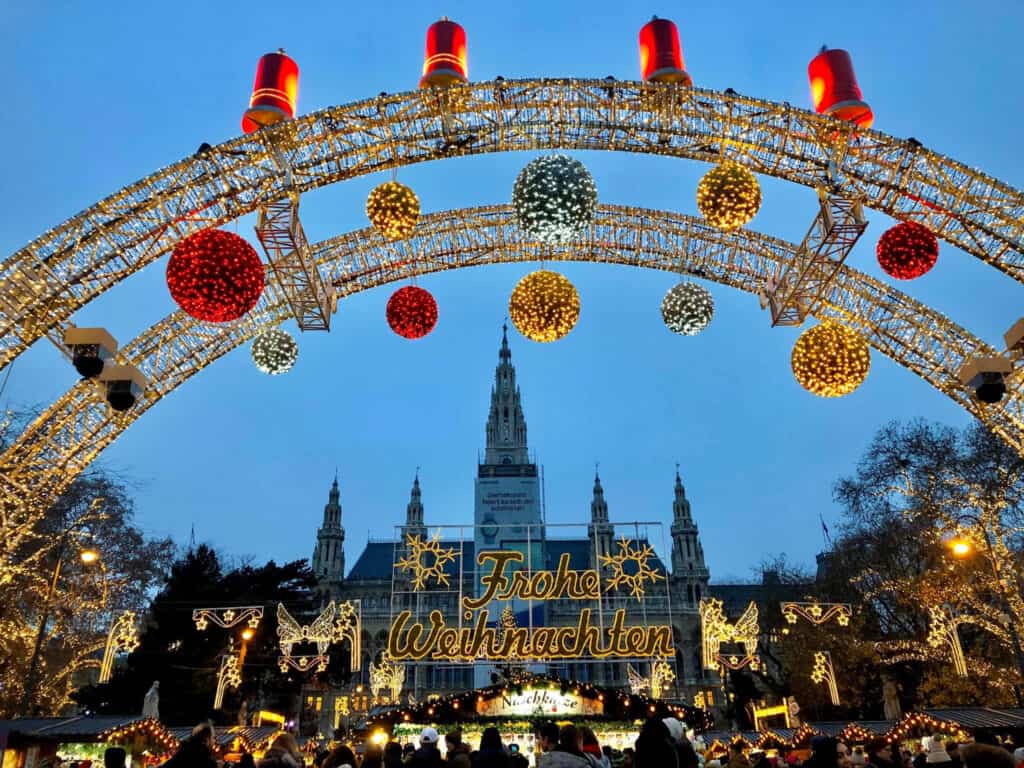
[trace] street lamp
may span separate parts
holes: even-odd
[[[972,553],[973,547],[968,539],[960,537],[956,537],[947,542],[951,552],[956,558],[964,558],[968,556]]]
[[[19,714],[23,717],[28,715],[37,682],[38,665],[52,602],[61,572],[68,531],[61,538],[57,553],[57,558],[51,580],[44,600],[43,609],[36,636],[34,648],[26,678],[24,692]],[[98,562],[102,565],[99,554],[95,549],[87,548],[80,551],[79,558],[83,564],[88,565]]]

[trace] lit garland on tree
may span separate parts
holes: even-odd
[[[880,267],[889,275],[897,279],[909,280],[922,276],[934,266],[938,257],[939,247],[937,238],[928,228],[916,222],[904,221],[890,228],[879,239],[875,250]]]
[[[557,154],[540,157],[532,161],[520,172],[513,189],[513,204],[520,227],[527,236],[546,244],[560,244],[575,238],[588,226],[593,218],[597,203],[597,190],[591,174],[581,162],[564,155]]]
[[[417,339],[425,336],[433,330],[438,320],[438,307],[436,301],[430,292],[417,286],[406,286],[394,292],[387,302],[386,317],[388,324],[395,333],[408,339]]]
[[[697,203],[699,211],[708,223],[717,228],[724,230],[734,230],[744,225],[754,218],[761,204],[761,190],[755,175],[746,168],[732,161],[724,161],[704,175],[697,187]]]
[[[420,204],[418,198],[412,189],[395,181],[391,181],[380,185],[373,189],[368,197],[366,205],[366,213],[373,226],[385,237],[390,240],[400,240],[408,237],[413,233],[420,214]]]
[[[800,385],[814,394],[825,397],[836,397],[846,395],[858,388],[867,376],[870,366],[870,355],[868,345],[858,333],[834,321],[824,321],[818,325],[803,332],[794,346],[791,357],[791,364],[794,375]]]
[[[254,248],[241,237],[225,230],[210,229],[193,234],[177,245],[167,265],[166,280],[171,296],[184,311],[196,319],[209,322],[226,322],[238,319],[254,307],[262,294],[264,287],[264,267]]]
[[[270,375],[277,375],[287,372],[293,368],[298,356],[298,346],[292,336],[287,332],[277,328],[272,328],[262,332],[257,336],[252,345],[251,352],[254,364],[261,371]]]
[[[673,332],[690,336],[698,334],[706,328],[713,318],[714,310],[714,303],[710,292],[702,286],[692,282],[681,282],[669,290],[665,295],[661,304],[661,312],[664,323]]]
[[[570,332],[578,320],[580,312],[580,300],[574,285],[561,274],[546,270],[538,270],[528,275],[518,282],[511,295],[509,305],[509,315],[517,330],[528,338],[540,342],[550,342],[560,339]]]

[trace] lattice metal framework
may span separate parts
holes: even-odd
[[[58,338],[72,313],[114,284],[169,251],[182,238],[199,229],[219,225],[285,197],[356,176],[423,161],[490,152],[552,148],[631,151],[716,162],[724,155],[755,171],[814,188],[827,185],[840,197],[861,200],[865,207],[922,223],[942,238],[1024,283],[1024,194],[1002,182],[906,139],[898,139],[783,104],[732,94],[634,82],[548,79],[476,83],[441,104],[428,90],[388,95],[328,109],[202,150],[123,189],[38,237],[0,264],[0,367],[7,364],[37,339],[56,327]]]
[[[771,280],[766,290],[773,325],[798,326],[813,312],[817,304],[826,294],[829,285],[867,226],[860,203],[830,194],[823,189],[819,189],[819,210],[808,232],[797,251],[797,259],[777,277]]]
[[[288,302],[293,316],[302,330],[329,330],[331,316],[336,306],[333,290],[325,286],[318,268],[312,257],[307,239],[299,217],[299,200],[297,195],[293,195],[260,208],[257,221],[256,232],[276,279]]]
[[[313,246],[315,259],[343,296],[417,275],[461,267],[544,259],[622,264],[682,273],[718,282],[756,295],[767,278],[795,262],[797,245],[746,230],[727,233],[711,228],[694,217],[642,209],[601,206],[587,235],[562,249],[541,251],[536,243],[522,242],[510,207],[477,208],[431,215],[422,219],[415,238],[399,243],[390,243],[368,228]],[[289,315],[288,305],[272,281],[255,309],[237,323],[208,325],[176,312],[121,348],[119,356],[139,367],[151,382],[140,403],[123,414],[112,413],[96,390],[86,382],[78,383],[28,427],[0,458],[0,492],[59,493],[118,435],[163,397],[207,365],[257,334],[265,324],[279,322]],[[997,406],[981,406],[960,382],[956,373],[967,358],[995,354],[995,350],[934,310],[874,279],[843,265],[816,314],[854,324],[873,347],[927,381],[990,426],[1013,447],[1024,454],[1024,393],[1017,387]]]

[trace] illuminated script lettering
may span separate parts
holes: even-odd
[[[569,569],[569,555],[563,552],[555,571],[537,571],[529,573],[519,569],[508,575],[509,566],[523,563],[523,554],[515,551],[483,551],[478,554],[477,564],[493,566],[480,577],[481,595],[462,597],[462,607],[470,624],[457,627],[449,626],[440,610],[431,610],[427,623],[414,621],[411,610],[403,610],[395,616],[388,637],[388,654],[394,660],[437,660],[468,662],[475,660],[600,658],[617,657],[669,657],[673,653],[671,628],[665,625],[628,626],[625,608],[616,609],[608,622],[595,621],[593,608],[583,607],[575,624],[555,627],[489,627],[490,613],[485,607],[493,601],[522,600],[598,600],[601,592],[600,576],[596,570],[577,571]]]

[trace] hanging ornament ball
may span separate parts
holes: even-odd
[[[591,174],[581,162],[564,155],[556,154],[537,158],[525,166],[517,178],[513,190],[513,204],[519,226],[528,237],[546,244],[557,244],[567,242],[583,231],[592,221],[597,203],[597,189]]]
[[[386,308],[386,318],[389,325],[395,333],[408,339],[417,339],[425,336],[432,331],[438,321],[438,307],[436,301],[430,292],[422,288],[410,285],[395,291],[388,300]]]
[[[420,204],[418,198],[412,189],[397,182],[392,181],[379,185],[372,190],[367,200],[366,213],[373,226],[385,237],[390,240],[400,240],[408,237],[413,233],[420,214]]]
[[[924,226],[916,222],[904,221],[890,228],[879,238],[876,249],[877,258],[882,269],[893,278],[907,280],[922,276],[934,266],[938,257],[939,246],[936,236]]]
[[[551,342],[561,338],[570,332],[578,320],[580,312],[580,301],[576,288],[566,277],[553,271],[539,270],[526,276],[519,281],[512,292],[509,304],[509,315],[517,330],[526,337],[539,342]]]
[[[258,335],[253,342],[251,352],[254,363],[259,370],[270,375],[276,375],[288,372],[294,365],[298,356],[298,346],[292,335],[278,328],[266,329]]]
[[[713,318],[714,305],[711,293],[701,285],[691,282],[681,282],[669,290],[665,295],[661,304],[661,311],[664,323],[673,332],[689,336],[696,335],[706,328]]]
[[[839,397],[850,393],[857,389],[867,376],[870,366],[870,354],[868,344],[858,333],[839,323],[827,320],[801,334],[794,346],[791,357],[791,364],[794,375],[800,385],[814,394],[824,397]]]
[[[242,237],[223,230],[209,229],[191,235],[177,245],[167,264],[166,281],[172,297],[182,310],[197,319],[210,322],[227,322],[237,319],[252,309],[258,301],[264,289],[264,267],[255,249]]]
[[[709,224],[723,230],[734,230],[748,223],[758,212],[761,202],[761,191],[756,176],[748,169],[732,161],[724,161],[704,175],[697,187],[697,204],[700,212]]]

